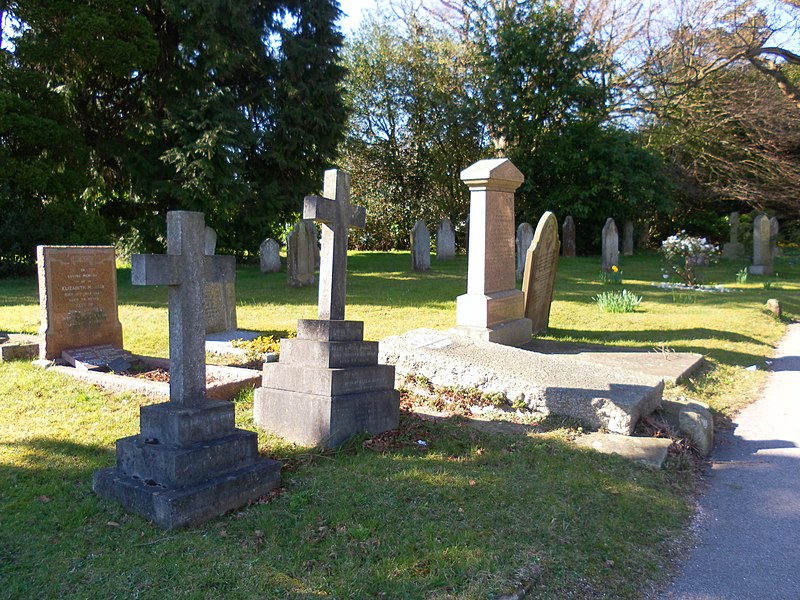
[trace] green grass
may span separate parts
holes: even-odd
[[[432,423],[406,414],[397,438],[366,450],[358,439],[341,452],[321,454],[260,434],[261,451],[286,462],[282,493],[270,500],[182,532],[162,532],[91,493],[91,472],[113,464],[114,439],[138,432],[138,409],[145,400],[132,394],[107,394],[82,383],[20,363],[0,363],[0,598],[157,598],[491,598],[526,585],[537,598],[591,597],[632,598],[665,575],[691,510],[692,471],[677,456],[664,471],[652,471],[623,460],[576,449],[568,443],[565,431],[516,437],[480,433],[456,420]],[[650,286],[661,277],[656,256],[639,256],[623,261],[624,287],[644,299],[636,313],[610,314],[600,311],[591,297],[608,289],[598,278],[598,258],[560,260],[549,338],[704,353],[710,365],[690,382],[667,391],[710,402],[721,420],[755,397],[764,374],[743,369],[749,365],[764,366],[785,325],[761,309],[768,298],[778,298],[791,319],[800,316],[800,269],[794,256],[777,261],[778,279],[750,276],[746,284],[735,283],[740,263],[723,263],[709,269],[705,280],[736,288],[731,294],[677,293]],[[377,339],[418,327],[452,327],[456,296],[465,292],[466,259],[434,264],[429,274],[410,273],[408,253],[358,253],[349,259],[348,318],[365,320],[367,338]],[[316,289],[288,289],[284,273],[265,275],[249,265],[236,271],[239,326],[266,331],[292,331],[298,318],[315,317]],[[128,350],[166,356],[166,289],[131,287],[129,271],[119,270],[120,315]],[[0,281],[0,330],[35,332],[39,325],[35,278]],[[251,393],[237,399],[237,425],[253,430]]]

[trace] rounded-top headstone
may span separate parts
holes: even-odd
[[[528,223],[524,222],[517,227],[516,234],[516,271],[517,279],[522,278],[524,272],[527,253],[528,249],[533,241],[534,233],[533,227]]]
[[[447,260],[455,257],[455,233],[451,222],[448,218],[444,218],[439,221],[437,228],[436,241],[436,258],[439,260]]]
[[[281,267],[280,252],[280,245],[274,238],[266,238],[261,244],[259,248],[260,266],[261,272],[266,273],[279,272]]]
[[[415,224],[410,233],[411,239],[411,248],[412,270],[417,271],[426,271],[430,269],[430,233],[423,221],[418,220]]]
[[[525,296],[524,300],[525,316],[532,320],[532,330],[534,334],[546,332],[548,325],[560,246],[558,235],[558,224],[554,213],[547,210],[539,220],[533,239],[528,250],[522,289]]]
[[[619,237],[617,228],[614,219],[609,217],[604,226],[602,232],[602,269],[609,272],[614,266],[618,266],[619,262]]]
[[[576,257],[576,229],[574,221],[571,215],[568,215],[565,219],[562,228],[562,255],[565,257]]]
[[[213,256],[216,252],[217,238],[217,234],[215,230],[209,226],[205,226],[204,237],[204,254],[208,256]]]

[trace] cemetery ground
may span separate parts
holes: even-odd
[[[529,435],[488,434],[472,427],[459,417],[434,422],[404,411],[399,431],[370,440],[356,439],[336,453],[294,446],[260,433],[260,452],[285,462],[281,491],[244,509],[187,530],[164,532],[91,493],[91,474],[114,463],[114,440],[137,432],[139,406],[152,401],[129,393],[108,393],[62,375],[17,362],[0,364],[0,598],[50,597],[325,598],[493,598],[527,589],[534,598],[632,598],[660,584],[685,546],[692,501],[702,479],[697,460],[687,451],[672,453],[663,470],[653,470],[622,459],[575,448],[569,440],[579,433],[576,423],[552,418],[532,424]],[[726,294],[655,288],[662,276],[656,255],[626,257],[622,265],[622,288],[644,297],[640,309],[630,314],[601,313],[592,297],[619,287],[601,283],[598,257],[560,260],[547,339],[627,346],[658,352],[686,351],[705,354],[708,364],[684,384],[667,387],[666,397],[686,396],[711,404],[718,427],[758,394],[771,353],[785,325],[762,308],[769,297],[781,300],[785,318],[800,319],[800,255],[776,259],[776,277],[750,276],[746,283],[736,283],[736,273],[746,264],[726,260],[707,269],[706,280],[734,290]],[[455,297],[465,291],[466,258],[433,262],[428,273],[411,273],[409,253],[355,253],[349,258],[347,318],[365,320],[365,339],[378,339],[421,327],[447,329],[455,323]],[[315,318],[317,288],[287,288],[285,272],[264,275],[256,265],[237,269],[237,308],[240,328],[274,332],[279,336],[294,330],[298,318]],[[167,356],[167,289],[130,286],[130,269],[118,270],[120,313],[126,349],[144,355]],[[39,318],[35,277],[0,283],[0,331],[36,333]],[[237,396],[237,426],[252,430],[252,392]]]

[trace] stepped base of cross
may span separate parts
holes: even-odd
[[[363,341],[363,322],[339,320],[299,320],[297,338],[281,340],[279,362],[264,364],[262,387],[254,391],[254,422],[261,428],[295,443],[308,446],[338,447],[353,435],[366,432],[374,435],[396,428],[399,422],[399,392],[394,389],[394,366],[378,365],[378,342]]]
[[[165,403],[142,407],[140,414],[141,434],[117,440],[115,467],[94,472],[93,489],[99,496],[117,501],[128,510],[151,520],[160,527],[170,529],[196,524],[242,506],[268,493],[279,485],[280,477],[280,463],[258,456],[257,433],[234,428],[234,403],[208,401],[196,406],[187,406]]]

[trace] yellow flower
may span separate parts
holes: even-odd
[[[619,272],[619,268],[615,265],[614,264],[611,268],[611,270],[615,273]]]

